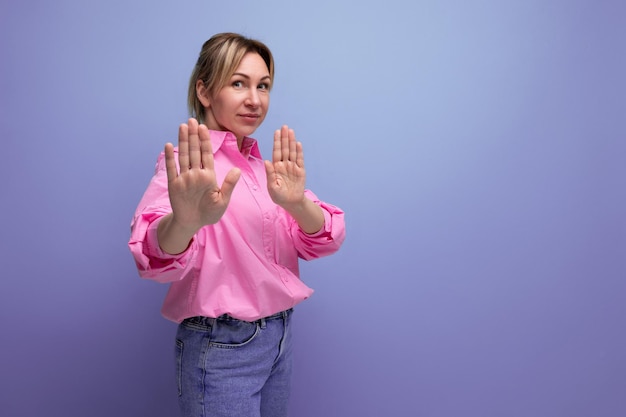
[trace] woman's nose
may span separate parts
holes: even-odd
[[[246,100],[246,104],[251,107],[258,107],[260,104],[260,99],[258,91],[255,89],[250,89]]]

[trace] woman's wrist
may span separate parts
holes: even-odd
[[[177,222],[172,212],[161,219],[157,229],[157,237],[161,250],[169,254],[175,255],[183,252],[187,249],[197,230],[197,229],[186,227]]]
[[[313,234],[321,230],[324,225],[324,216],[321,208],[311,200],[305,197],[304,196],[302,201],[298,203],[283,207],[296,221],[301,229],[308,234]]]

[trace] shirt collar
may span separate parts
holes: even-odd
[[[219,131],[209,130],[212,149],[214,153],[220,149],[224,143],[230,143],[234,142],[235,147],[237,147],[236,143],[237,141],[236,137],[231,132],[225,131]],[[261,159],[260,151],[258,147],[258,143],[256,139],[248,137],[244,137],[241,152],[242,156],[246,158],[251,156],[256,158]]]

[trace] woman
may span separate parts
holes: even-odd
[[[130,248],[142,277],[171,284],[161,311],[166,318],[179,323],[176,340],[178,391],[182,416],[286,416],[289,391],[292,355],[290,330],[293,307],[311,295],[312,291],[299,278],[298,257],[308,260],[331,254],[338,250],[345,237],[344,214],[339,208],[323,202],[305,187],[305,173],[302,146],[287,125],[275,131],[272,161],[263,161],[255,140],[249,137],[265,119],[269,105],[269,96],[274,77],[274,64],[271,52],[263,43],[232,33],[214,35],[204,44],[190,80],[188,103],[192,119],[180,126],[178,148],[168,143],[158,159],[155,173],[136,211],[131,227]]]

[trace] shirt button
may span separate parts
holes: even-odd
[[[253,185],[252,188],[254,191],[257,191],[258,187],[255,185]]]

